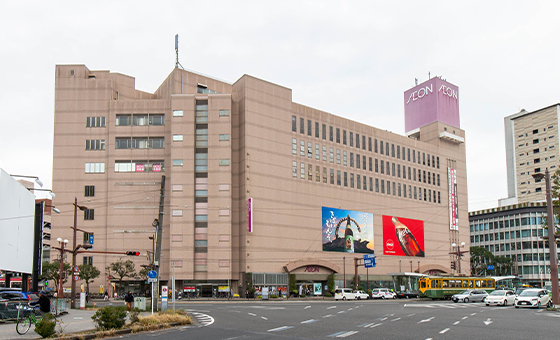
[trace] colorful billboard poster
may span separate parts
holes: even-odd
[[[321,283],[314,283],[314,295],[320,295],[322,294],[322,290]]]
[[[373,215],[374,214],[348,210],[343,210],[335,208],[322,207],[322,235],[323,251],[329,251],[353,253],[374,253]]]
[[[410,256],[424,257],[424,222],[420,220],[409,219],[399,217],[382,215],[383,229],[383,255]]]

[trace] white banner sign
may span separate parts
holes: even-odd
[[[448,197],[449,201],[448,204],[449,210],[449,214],[450,230],[458,230],[458,206],[457,185],[456,170],[448,167]]]

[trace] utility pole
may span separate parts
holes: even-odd
[[[153,225],[156,229],[156,241],[155,239],[156,247],[154,257],[154,269],[157,274],[157,282],[154,286],[152,293],[152,300],[157,305],[159,295],[160,279],[160,267],[161,251],[163,227],[164,207],[165,191],[165,175],[162,175],[160,193],[159,215],[158,219],[154,220]]]
[[[90,249],[92,246],[88,244],[87,245],[83,244],[77,245],[77,230],[87,233],[89,233],[83,230],[77,229],[77,210],[79,209],[83,211],[89,208],[77,204],[77,197],[75,197],[74,208],[74,221],[72,229],[73,229],[73,239],[72,262],[72,267],[71,271],[73,275],[71,279],[71,308],[74,309],[76,300],[75,293],[76,295],[76,281],[75,276],[79,275],[76,269],[76,257],[78,249],[82,248],[86,249]]]

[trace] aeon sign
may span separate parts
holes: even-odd
[[[458,98],[459,92],[458,87],[440,78],[435,77],[404,92],[405,122],[405,131],[409,132],[431,123],[438,121],[460,128],[459,109],[459,103]]]

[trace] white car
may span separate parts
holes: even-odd
[[[377,298],[386,299],[394,299],[396,298],[396,294],[388,289],[389,288],[377,288],[372,290],[371,298],[374,299],[379,299]]]
[[[515,305],[515,308],[524,307],[528,307],[539,308],[542,306],[548,306],[548,307],[552,305],[551,297],[545,289],[527,289],[522,291],[520,295],[516,297],[514,305]]]
[[[496,290],[492,292],[484,299],[486,306],[495,305],[503,305],[501,306],[513,305],[515,301],[516,295],[510,290]]]
[[[356,295],[353,293],[352,289],[348,288],[338,288],[336,289],[335,290],[335,300],[354,300],[356,299]]]
[[[356,299],[360,300],[363,299],[368,299],[370,298],[368,294],[363,291],[359,290],[357,290],[353,292],[355,293]]]

